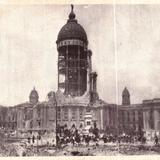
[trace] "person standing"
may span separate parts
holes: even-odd
[[[156,134],[154,140],[155,138],[155,145],[158,145],[158,138]]]
[[[33,134],[32,141],[33,145],[35,141],[35,136]]]

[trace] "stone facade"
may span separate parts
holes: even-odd
[[[130,134],[137,134],[135,133],[139,134],[141,133],[144,127],[143,124],[143,111],[142,104],[134,104],[136,105],[122,106],[124,105],[119,106],[119,111],[118,115],[119,123],[119,132],[122,133],[124,132]]]
[[[29,95],[29,101],[27,102],[10,107],[0,107],[0,127],[13,130],[17,130],[18,132],[43,131],[55,131],[56,127],[56,114],[58,126],[66,126],[70,128],[75,125],[77,129],[83,128],[83,129],[97,126],[99,130],[111,134],[120,134],[124,133],[129,134],[141,134],[152,135],[156,133],[159,134],[160,128],[160,99],[144,100],[142,104],[130,104],[130,94],[126,86],[122,93],[122,105],[109,104],[99,98],[97,90],[97,73],[92,70],[92,51],[88,47],[88,42],[87,35],[84,29],[75,18],[76,17],[73,11],[73,6],[67,22],[61,29],[58,35],[56,43],[57,44],[58,60],[58,91],[54,93],[53,91],[48,93],[48,100],[40,103],[38,93],[35,88],[31,92]]]

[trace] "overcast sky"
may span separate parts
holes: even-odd
[[[125,86],[129,89],[131,96],[131,103],[140,103],[144,99],[150,99],[160,97],[160,32],[160,5],[116,5],[115,12],[116,17],[114,22],[114,14],[112,5],[75,5],[74,10],[78,22],[83,26],[88,36],[89,46],[93,53],[92,60],[93,64],[93,68],[98,74],[98,90],[100,97],[109,103],[116,103],[116,95],[118,95],[118,103],[121,104],[121,93]],[[39,94],[40,100],[45,100],[48,92],[52,90],[57,91],[57,56],[56,41],[58,33],[62,26],[66,23],[70,9],[70,5],[25,5],[27,6],[13,5],[6,6],[1,5],[0,8],[0,104],[5,105],[13,105],[27,101],[30,92],[33,88],[35,86]],[[116,72],[117,70],[118,90],[118,94],[116,94]],[[115,65],[115,49],[117,52],[117,65]],[[117,34],[113,34],[115,30]],[[115,36],[117,39],[115,42]]]

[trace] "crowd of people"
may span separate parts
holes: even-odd
[[[64,128],[63,130],[59,130],[58,132],[57,139],[57,144],[60,145],[71,143],[71,144],[76,145],[84,144],[87,146],[89,146],[92,142],[98,145],[100,141],[104,143],[104,144],[109,143],[139,143],[143,144],[147,143],[147,140],[145,136],[141,134],[133,135],[128,135],[124,133],[117,135],[101,133],[100,132],[96,126],[95,127],[90,130],[89,130],[88,134],[82,134],[84,133],[80,130],[78,130],[74,127],[70,129]],[[158,144],[158,138],[155,134],[154,143],[157,144]]]
[[[95,142],[96,145],[98,145],[98,142],[102,141],[104,144],[109,143],[135,143],[139,142],[143,144],[147,143],[146,142],[146,138],[143,136],[144,137],[138,136],[122,135],[119,136],[110,134],[110,135],[103,134],[103,135],[104,136],[100,135],[97,136],[91,133],[87,135],[82,135],[75,133],[74,135],[68,136],[61,136],[63,137],[57,136],[57,142],[59,145],[71,143],[74,145],[72,146],[76,145],[85,144],[87,146],[89,146],[90,142]],[[156,143],[157,144],[158,144],[157,140]]]
[[[41,136],[38,134],[37,136],[33,135],[31,138],[29,135],[28,140],[29,145],[30,143],[34,144],[35,142],[35,140],[41,140]]]
[[[122,143],[130,143],[134,144],[137,143],[146,144],[147,142],[147,138],[143,135],[128,135],[124,133],[117,135],[101,133],[100,132],[96,127],[88,131],[89,132],[84,134],[82,130],[78,129],[77,130],[75,126],[73,126],[69,129],[66,127],[61,128],[57,129],[57,133],[55,138],[53,140],[53,145],[56,145],[60,147],[64,145],[66,145],[70,144],[74,146],[84,145],[88,146],[94,143],[95,145],[99,145],[99,142],[102,142],[103,144],[112,143],[117,143],[121,144]],[[36,140],[39,141],[44,138],[39,133],[37,136],[33,135],[32,137],[28,137],[28,143],[30,143],[34,144]],[[155,137],[153,138],[153,142],[156,146],[158,143],[159,139],[157,135],[155,133]]]

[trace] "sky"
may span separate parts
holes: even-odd
[[[116,103],[121,104],[121,94],[125,86],[127,87],[130,93],[131,103],[140,103],[145,99],[160,98],[160,76],[159,72],[160,68],[160,5],[80,5],[75,5],[74,10],[77,20],[84,28],[87,34],[89,43],[88,48],[92,50],[93,54],[92,56],[93,70],[98,73],[98,77],[97,87],[100,98],[109,103]],[[48,92],[52,90],[57,91],[57,55],[58,55],[56,43],[58,33],[63,25],[66,24],[70,10],[70,5],[0,5],[0,90],[0,105],[14,105],[28,101],[28,97],[31,90],[35,87],[39,94],[40,101],[44,101]]]

